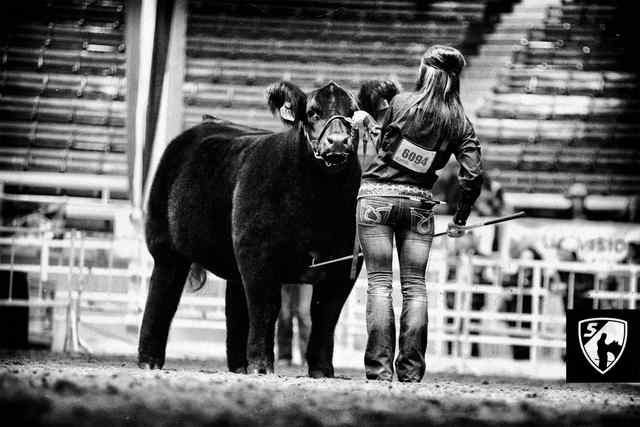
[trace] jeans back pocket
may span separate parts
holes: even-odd
[[[371,198],[361,198],[358,202],[358,224],[365,225],[373,225],[377,224],[384,225],[388,224],[393,205],[392,203]]]
[[[432,210],[417,208],[410,208],[411,216],[411,230],[419,234],[424,235],[434,234],[434,215]]]

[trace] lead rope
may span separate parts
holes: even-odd
[[[360,250],[360,245],[358,229],[358,219],[357,204],[356,202],[355,223],[355,228],[354,241],[352,255],[353,256],[350,271],[350,280],[355,280],[356,278],[358,262],[358,257]],[[358,144],[362,143],[362,148],[361,165],[364,170],[364,164],[366,149],[366,138],[362,134],[362,141],[360,140],[361,134],[356,126],[353,126],[351,130],[352,136],[352,141],[356,141]]]
[[[363,171],[368,165],[365,164],[367,153],[368,144],[370,143],[377,145],[377,139],[380,137],[381,131],[380,127],[370,115],[363,121],[361,130],[356,127],[352,127],[352,137],[362,145],[361,160],[361,164]]]
[[[350,272],[350,276],[349,276],[351,280],[355,280],[356,278],[358,262],[360,250],[360,245],[358,229],[358,216],[356,211],[355,220],[355,235],[352,256],[353,256],[351,266]]]
[[[373,119],[366,118],[362,127],[362,131],[361,133],[357,126],[352,126],[352,141],[357,141],[358,146],[362,146],[361,159],[360,163],[364,171],[366,165],[365,165],[368,143],[373,142],[373,138],[379,137],[380,133],[379,129],[376,129],[377,125]],[[355,281],[357,273],[358,261],[361,247],[358,230],[358,214],[356,211],[355,218],[355,234],[352,254],[353,255],[350,272],[350,279]]]

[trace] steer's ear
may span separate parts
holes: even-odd
[[[306,95],[299,87],[292,83],[285,81],[281,81],[271,85],[267,90],[267,102],[272,114],[277,115],[285,125],[292,126],[306,119]]]
[[[400,84],[392,80],[371,80],[363,83],[358,94],[358,101],[360,108],[376,118],[380,117],[388,107],[389,103],[393,97],[401,91]]]

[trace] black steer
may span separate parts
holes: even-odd
[[[294,85],[282,81],[268,90],[268,103],[291,127],[287,132],[273,133],[238,125],[211,117],[175,138],[164,151],[151,188],[145,227],[147,245],[154,259],[154,266],[140,334],[138,365],[148,368],[163,367],[168,334],[191,264],[198,264],[226,280],[227,364],[232,372],[273,373],[274,324],[280,308],[280,288],[282,283],[315,282],[311,308],[312,328],[306,357],[311,377],[331,377],[334,331],[342,307],[353,285],[349,277],[349,263],[339,263],[323,269],[314,278],[306,271],[314,255],[319,261],[345,255],[351,251],[355,232],[355,206],[361,171],[347,119],[359,108],[353,97],[333,81],[307,96]]]

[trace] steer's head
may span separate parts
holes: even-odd
[[[286,126],[301,128],[315,155],[329,170],[338,170],[357,156],[357,141],[352,141],[351,123],[350,119],[359,108],[370,113],[379,123],[384,116],[391,100],[400,90],[399,84],[389,80],[366,81],[360,89],[357,100],[346,90],[336,83],[332,81],[307,95],[295,84],[285,81],[278,82],[269,87],[267,92],[268,104],[273,114],[277,114]]]
[[[289,82],[279,82],[270,87],[267,94],[269,107],[273,113],[277,113],[282,121],[288,126],[301,127],[316,157],[324,162],[325,166],[332,169],[337,169],[356,156],[357,148],[351,137],[351,116],[359,108],[355,98],[347,91],[336,83],[332,81],[322,87],[313,91],[308,96],[295,85]]]

